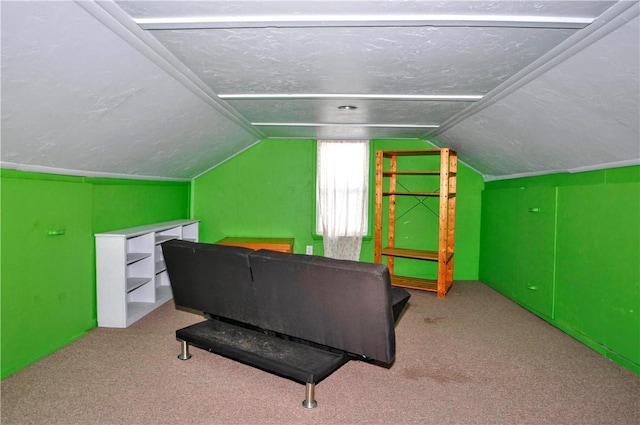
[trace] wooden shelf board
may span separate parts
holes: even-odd
[[[434,292],[438,292],[437,284],[437,280],[420,278],[392,275],[391,278],[391,284],[394,286],[427,291]],[[446,286],[445,293],[449,290],[452,285],[452,282]]]
[[[440,175],[441,172],[438,170],[434,171],[384,171],[383,174],[384,176],[403,175]]]
[[[382,255],[393,256],[428,260],[437,261],[438,259],[438,252],[434,251],[411,249],[400,248],[392,247],[386,247],[382,249]]]
[[[402,195],[419,196],[432,196],[437,197],[440,195],[439,192],[399,192],[395,191],[393,192],[387,191],[382,193],[384,194],[382,195],[397,195],[404,196]]]
[[[419,259],[435,261],[438,261],[438,251],[434,251],[413,249],[400,248],[392,247],[386,247],[381,250],[382,255],[400,257]],[[452,252],[448,253],[446,261],[449,262],[453,256]]]
[[[441,155],[441,149],[421,149],[419,150],[388,150],[390,151],[385,150],[383,153],[384,157],[400,156],[423,155]],[[455,151],[450,151],[451,154]]]

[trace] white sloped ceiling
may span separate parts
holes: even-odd
[[[438,136],[438,144],[455,146],[463,155],[468,164],[483,172],[486,180],[554,172],[575,172],[593,169],[640,164],[640,81],[639,17],[631,20],[525,85],[479,112],[463,120]]]
[[[2,166],[10,168],[78,174],[188,179],[231,157],[252,144],[260,137],[215,109],[73,2],[2,2]]]
[[[25,1],[0,3],[2,18],[2,118],[1,165],[8,168],[76,174],[188,180],[221,163],[264,138],[391,138],[422,139],[457,149],[462,160],[489,179],[635,164],[640,163],[639,104],[639,30],[637,1],[280,1]]]

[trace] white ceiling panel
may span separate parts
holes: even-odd
[[[576,1],[486,1],[474,0],[470,1],[434,0],[393,1],[385,0],[380,1],[356,0],[300,0],[296,1],[264,0],[245,1],[241,0],[222,1],[218,0],[188,1],[152,1],[148,0],[136,1],[118,1],[119,6],[134,18],[207,17],[232,17],[237,20],[251,16],[270,17],[281,15],[291,16],[344,15],[394,16],[409,15],[413,16],[428,15],[479,15],[561,17],[597,17],[612,5],[615,1],[585,1],[576,6]]]
[[[434,138],[433,143],[458,149],[463,160],[489,179],[630,163],[638,160],[638,1],[390,1],[231,1],[99,1],[2,2],[2,167],[172,179],[191,178],[244,150],[261,138]]]
[[[369,28],[278,28],[154,31],[153,35],[202,80],[218,94],[233,93],[274,93],[445,94],[484,94],[569,37],[575,30],[553,29],[475,28]]]
[[[85,171],[92,173],[170,178],[188,178],[207,169],[254,142],[256,137],[214,110],[72,2],[2,2],[2,166],[26,169],[51,169]],[[231,137],[223,142],[214,137],[220,130]]]
[[[475,168],[482,170],[488,179],[556,171],[579,171],[610,166],[640,164],[640,50],[637,43],[640,38],[640,23],[637,17],[626,24],[507,97],[462,122],[439,136],[440,143],[456,143],[462,158]]]

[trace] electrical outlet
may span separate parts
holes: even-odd
[[[306,248],[306,255],[313,255],[313,246],[311,245],[307,245]]]

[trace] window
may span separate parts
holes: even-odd
[[[369,145],[368,140],[351,140],[347,141],[325,140],[318,140],[316,196],[316,232],[326,237],[356,237],[360,238],[367,232],[368,222]]]

